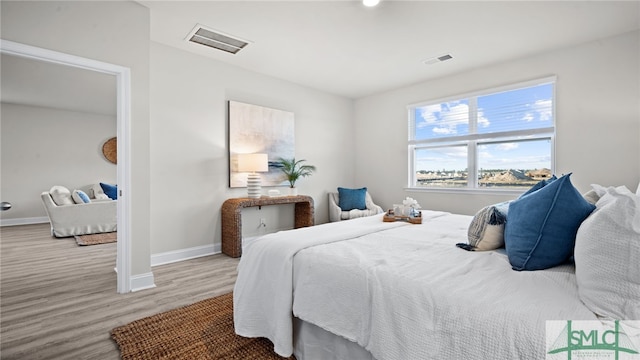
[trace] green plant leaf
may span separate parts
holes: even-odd
[[[281,165],[281,170],[286,176],[291,188],[295,187],[296,181],[303,177],[309,176],[316,171],[316,167],[312,165],[303,165],[302,163],[307,161],[303,159],[295,161],[295,158],[288,159],[282,158],[277,159]]]

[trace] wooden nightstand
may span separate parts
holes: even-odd
[[[295,204],[295,214],[294,227],[297,228],[310,226],[314,226],[314,200],[309,196],[300,195],[296,196],[265,197],[257,198],[234,198],[226,200],[222,206],[222,252],[227,255],[233,257],[240,257],[242,252],[242,232],[241,209],[248,207],[289,204]]]

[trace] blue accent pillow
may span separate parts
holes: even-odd
[[[85,203],[90,203],[91,201],[89,197],[85,192],[81,190],[77,190],[77,193],[81,200]]]
[[[117,199],[117,185],[112,185],[103,183],[99,183],[104,192],[110,199],[115,200]]]
[[[365,199],[367,190],[367,188],[365,187],[358,189],[351,189],[338,187],[339,199],[339,204],[338,204],[342,211],[349,211],[355,209],[362,210],[366,210],[366,203]]]
[[[572,255],[577,231],[583,220],[587,218],[596,207],[586,201],[572,184],[569,178],[571,174],[567,174],[535,191],[512,201],[509,206],[508,217],[505,227],[505,245],[510,264],[514,270],[539,270],[553,267],[561,264],[569,259]]]

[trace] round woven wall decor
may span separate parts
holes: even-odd
[[[103,144],[102,151],[106,159],[112,163],[117,164],[117,139],[118,138],[114,137],[109,139]]]

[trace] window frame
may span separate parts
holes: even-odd
[[[548,76],[542,78],[505,85],[437,99],[429,100],[407,105],[408,119],[408,139],[407,143],[408,155],[408,171],[407,186],[404,190],[427,192],[499,194],[519,194],[526,191],[526,187],[522,189],[513,188],[505,189],[497,187],[478,187],[478,166],[477,149],[479,145],[495,143],[546,140],[550,141],[550,171],[555,174],[555,149],[557,122],[556,117],[556,98],[557,76]],[[542,85],[552,83],[551,106],[552,119],[551,126],[524,130],[512,130],[490,133],[477,133],[478,116],[477,97]],[[468,176],[467,187],[417,187],[416,150],[423,149],[445,147],[452,146],[467,146],[467,170]],[[469,133],[465,135],[416,140],[415,108],[467,99],[469,108]]]

